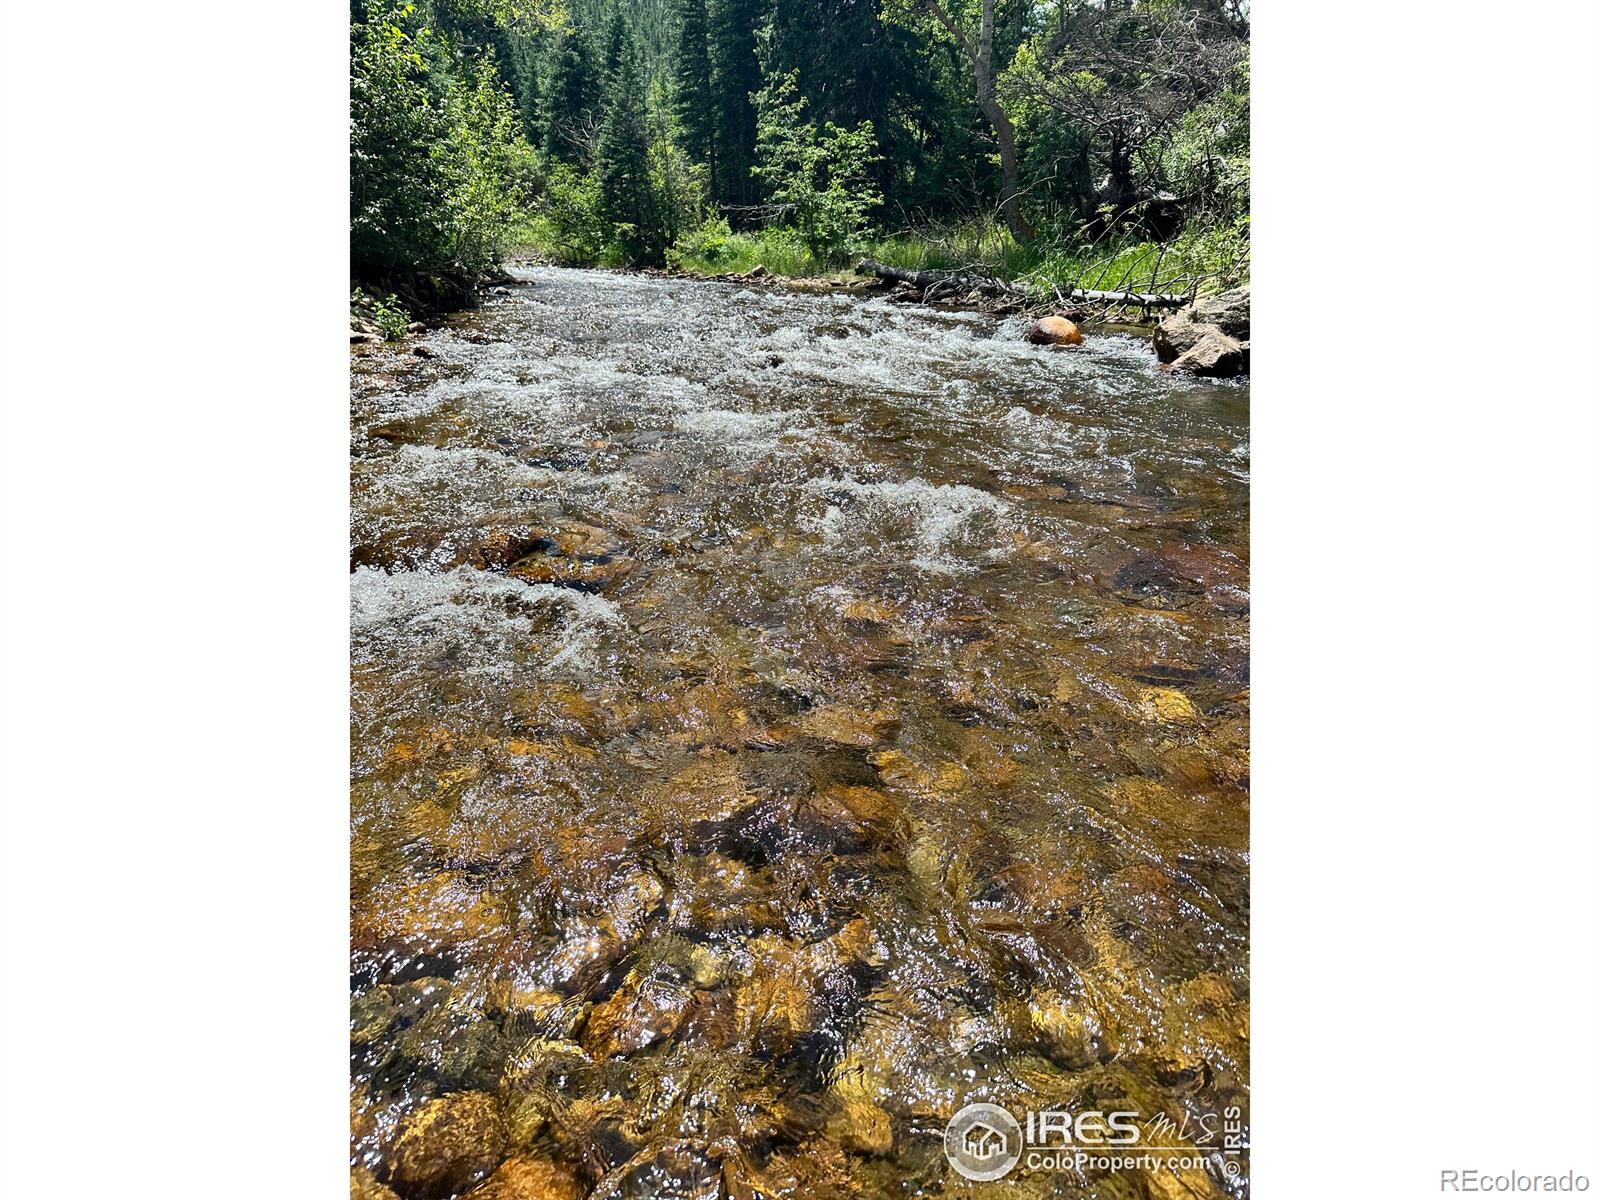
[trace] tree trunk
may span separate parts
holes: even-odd
[[[977,105],[995,133],[1000,156],[1002,176],[1001,209],[1013,238],[1020,242],[1032,241],[1036,233],[1020,208],[1019,173],[1013,125],[996,98],[993,61],[994,0],[982,0],[979,32],[976,46],[938,0],[924,0],[928,9],[957,43],[973,70]]]
[[[998,144],[1002,175],[1001,208],[1013,237],[1020,243],[1033,241],[1035,231],[1022,212],[1018,186],[1019,174],[1013,125],[996,98],[992,53],[994,17],[994,0],[982,0],[981,8],[979,42],[974,69],[977,105],[994,130]]]

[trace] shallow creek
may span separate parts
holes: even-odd
[[[1163,377],[1146,342],[1112,333],[1062,352],[1026,345],[1021,321],[725,284],[541,268],[425,340],[433,359],[382,345],[356,351],[352,379],[352,1164],[357,1194],[444,1197],[1243,1196],[1248,1156],[1220,1152],[1219,1113],[1248,1110],[1248,385]],[[1195,1148],[1205,1167],[1018,1169],[999,1183],[969,1184],[946,1163],[942,1134],[954,1111],[982,1099],[1012,1110],[1135,1111],[1166,1147]]]

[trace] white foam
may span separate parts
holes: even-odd
[[[531,655],[552,667],[587,658],[607,629],[626,625],[621,609],[603,597],[549,584],[529,584],[511,577],[462,568],[446,573],[400,572],[390,575],[377,568],[360,568],[351,575],[351,629],[354,656],[398,664],[398,660],[425,659],[449,652],[454,669],[468,674],[506,676],[515,662]],[[564,616],[559,629],[549,631],[538,617],[541,605],[559,606]]]
[[[787,415],[782,412],[760,413],[717,408],[685,410],[676,418],[679,430],[707,437],[739,442],[767,442],[774,430],[782,426]]]
[[[995,520],[1007,511],[1007,504],[991,494],[963,484],[936,484],[917,478],[896,482],[862,483],[849,476],[839,479],[811,479],[804,486],[805,492],[826,497],[830,502],[820,516],[801,519],[833,548],[852,540],[876,554],[886,537],[893,539],[898,525],[908,526],[916,554],[911,560],[912,565],[929,572],[947,574],[972,568],[951,553],[961,538],[978,533],[984,519]]]

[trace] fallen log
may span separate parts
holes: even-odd
[[[1178,308],[1190,302],[1190,296],[1177,294],[1124,292],[1083,289],[1029,290],[991,278],[958,271],[920,271],[893,267],[868,259],[863,259],[856,265],[859,272],[872,274],[885,281],[909,284],[924,290],[932,288],[953,291],[977,291],[985,295],[1010,297],[1029,304],[1047,303],[1053,300],[1134,305],[1146,308]]]
[[[1179,308],[1191,302],[1191,296],[1178,294],[1104,291],[1074,288],[1061,293],[1064,298],[1092,303],[1112,303],[1153,308]]]
[[[885,281],[908,284],[923,290],[934,288],[953,291],[977,291],[984,295],[1005,296],[1025,301],[1030,295],[1026,290],[993,278],[956,271],[925,271],[897,268],[868,259],[862,259],[857,265],[858,272],[872,274]]]

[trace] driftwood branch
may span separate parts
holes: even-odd
[[[1050,292],[1031,291],[996,279],[960,272],[919,271],[893,267],[863,258],[857,265],[858,271],[871,274],[886,281],[908,284],[925,290],[954,291],[976,291],[983,295],[1009,297],[1026,304],[1044,303],[1052,298],[1087,303],[1107,303],[1154,308],[1177,308],[1189,303],[1191,296],[1179,294],[1108,291],[1076,288],[1064,290],[1052,288]]]
[[[1067,298],[1092,303],[1104,302],[1153,308],[1177,308],[1188,304],[1192,298],[1183,294],[1151,293],[1094,290],[1074,288],[1063,293]]]

